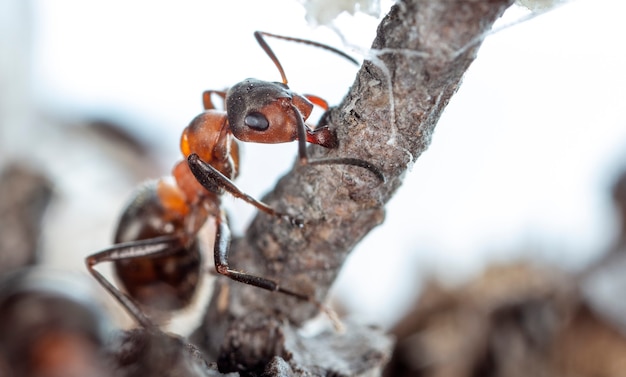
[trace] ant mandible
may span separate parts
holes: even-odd
[[[278,211],[241,191],[232,181],[237,175],[239,159],[237,139],[248,142],[267,143],[282,143],[297,140],[299,164],[342,164],[358,166],[367,169],[383,182],[385,178],[378,169],[366,161],[353,158],[331,158],[309,161],[306,149],[306,142],[332,149],[338,145],[336,138],[327,125],[311,128],[305,123],[315,104],[328,111],[328,104],[318,96],[297,94],[289,89],[283,68],[263,37],[271,37],[308,44],[334,52],[356,63],[354,59],[339,50],[316,42],[257,31],[253,35],[281,73],[282,82],[270,82],[247,78],[226,91],[208,90],[203,93],[204,112],[197,116],[183,131],[180,144],[181,151],[186,158],[175,165],[172,171],[173,180],[165,178],[144,185],[138,190],[119,220],[112,247],[86,257],[87,269],[107,291],[114,296],[141,326],[150,327],[154,325],[137,304],[162,310],[174,310],[186,307],[194,295],[201,273],[199,230],[211,217],[215,219],[214,261],[217,272],[239,282],[314,302],[312,297],[282,287],[276,281],[231,269],[227,261],[231,236],[220,198],[225,191],[251,204],[263,212],[288,221],[295,226],[303,226],[303,220]],[[128,294],[123,293],[94,268],[101,262],[113,262],[116,275]],[[212,94],[221,97],[225,103],[225,111],[217,110],[212,101]]]

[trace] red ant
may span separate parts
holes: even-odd
[[[306,142],[332,149],[338,145],[336,138],[327,125],[311,128],[305,124],[315,104],[327,111],[328,104],[319,97],[294,93],[288,87],[284,70],[265,40],[264,36],[313,45],[336,53],[356,63],[354,59],[339,50],[316,42],[256,31],[254,36],[280,72],[283,82],[268,82],[249,78],[224,91],[209,90],[203,93],[204,112],[197,116],[183,132],[180,144],[181,150],[186,159],[177,163],[172,171],[173,180],[162,179],[148,184],[139,189],[120,219],[114,239],[115,245],[86,258],[87,268],[100,284],[112,294],[141,325],[149,328],[152,324],[135,303],[166,310],[173,310],[185,307],[191,300],[199,279],[201,262],[198,232],[208,219],[214,217],[217,229],[214,244],[214,259],[217,272],[234,280],[268,290],[280,292],[303,300],[314,301],[312,297],[281,287],[276,281],[234,270],[228,265],[228,254],[231,237],[225,214],[221,207],[220,197],[225,191],[251,204],[265,213],[288,221],[295,226],[303,226],[303,220],[278,211],[242,192],[232,181],[237,175],[239,160],[237,140],[261,143],[282,143],[298,140],[299,164],[346,164],[366,168],[384,182],[384,177],[378,169],[365,161],[352,158],[338,158],[311,160],[307,157]],[[93,267],[102,262],[113,262],[116,274],[128,293],[122,293]],[[225,101],[225,111],[216,110],[211,98],[215,94]]]

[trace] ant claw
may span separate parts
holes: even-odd
[[[293,226],[297,226],[295,227],[302,228],[304,225],[304,219],[303,219],[299,217],[293,217],[287,214],[282,214],[280,215],[282,219],[287,221]]]

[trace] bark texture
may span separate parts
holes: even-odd
[[[495,21],[514,0],[405,0],[397,3],[381,23],[370,53],[345,99],[325,117],[332,126],[340,141],[339,148],[330,150],[312,145],[309,150],[311,158],[338,157],[353,157],[365,160],[380,168],[386,177],[384,184],[364,168],[338,165],[297,166],[278,183],[274,191],[262,200],[279,210],[300,216],[306,220],[303,228],[294,227],[286,222],[261,214],[252,223],[245,236],[231,245],[230,263],[233,268],[277,280],[289,290],[313,295],[322,303],[350,251],[370,230],[384,221],[384,206],[401,184],[403,176],[430,143],[434,128],[443,110],[460,85],[464,73],[474,59],[479,46]],[[251,367],[261,371],[274,356],[282,358],[296,375],[323,374],[300,356],[296,356],[286,340],[288,334],[298,334],[293,330],[319,313],[314,304],[218,278],[214,296],[203,323],[192,339],[209,353],[219,356],[221,370],[235,371]],[[350,325],[344,334],[324,335],[318,346],[327,353],[345,346],[346,336],[370,337],[367,345],[380,364],[386,360],[391,342],[380,342],[384,337],[378,330]],[[347,369],[328,367],[324,370],[342,375],[365,375],[377,369],[364,362],[365,368]],[[282,371],[286,366],[273,360],[275,368]]]

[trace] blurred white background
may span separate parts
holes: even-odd
[[[577,271],[602,254],[614,239],[616,228],[608,191],[618,172],[626,166],[626,48],[624,43],[626,3],[618,0],[573,0],[547,13],[489,35],[436,129],[431,146],[418,160],[387,208],[387,219],[355,249],[334,288],[334,298],[363,320],[389,326],[419,291],[422,280],[435,275],[458,282],[478,272],[488,263],[526,257]],[[279,74],[251,35],[256,30],[311,39],[341,47],[359,57],[358,52],[344,45],[333,28],[308,24],[303,6],[295,0],[164,3],[160,2],[1,0],[0,5],[0,165],[18,158],[40,166],[55,182],[57,199],[48,214],[43,243],[48,264],[83,272],[83,257],[109,245],[116,221],[133,187],[141,180],[167,174],[179,157],[178,142],[182,128],[201,111],[201,92],[206,89],[223,89],[247,77],[279,81]],[[292,89],[322,96],[332,104],[339,102],[354,79],[357,68],[338,57],[310,47],[270,41],[287,72]],[[293,162],[297,148],[290,144],[269,146],[245,145],[239,187],[259,198]],[[118,123],[152,151],[149,168],[131,174],[128,159],[119,160],[115,150],[79,126],[90,118]],[[351,45],[366,49],[373,39],[378,21],[372,16],[342,14],[335,24]],[[240,233],[255,212],[249,206],[228,200],[235,230]],[[510,24],[529,14],[524,8],[513,7],[499,25]]]

